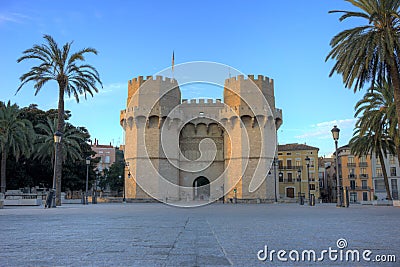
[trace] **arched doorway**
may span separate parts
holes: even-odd
[[[193,183],[193,191],[194,189],[193,198],[195,200],[208,200],[210,195],[210,184],[209,180],[205,177],[203,176],[199,176],[201,177],[196,178]]]

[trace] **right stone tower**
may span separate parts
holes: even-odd
[[[225,177],[225,185],[233,189],[227,193],[226,198],[251,199],[266,199],[273,200],[279,191],[279,184],[275,180],[276,174],[272,168],[268,175],[268,170],[271,165],[276,149],[277,142],[276,137],[276,131],[272,136],[270,131],[265,130],[268,124],[274,123],[275,131],[282,125],[282,110],[276,109],[275,105],[274,86],[273,80],[260,74],[256,79],[253,74],[245,78],[242,74],[225,80],[224,91],[224,103],[231,108],[231,112],[223,111],[221,115],[226,124],[226,127],[231,127],[230,136],[225,131],[224,141],[225,167],[228,171]],[[259,187],[254,191],[249,190],[251,181],[255,175],[261,174],[266,175],[265,179]],[[254,93],[255,84],[258,87],[265,99]],[[272,148],[274,155],[267,155],[266,150],[271,151]],[[238,180],[240,181],[236,185],[232,184]],[[242,177],[235,177],[238,175],[242,175]],[[223,114],[227,112],[231,114]],[[231,164],[230,168],[227,167]]]

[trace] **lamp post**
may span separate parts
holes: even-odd
[[[88,205],[88,185],[89,169],[91,157],[90,159],[89,155],[86,159],[87,172],[86,175],[86,180],[85,195],[84,204]]]
[[[340,129],[335,125],[331,130],[332,134],[335,144],[335,158],[336,164],[335,162],[336,172],[337,191],[337,207],[341,207],[342,205],[342,200],[341,191],[339,174],[338,159],[338,142]]]
[[[277,203],[277,197],[276,182],[276,167],[278,166],[276,166],[278,162],[278,158],[276,157],[274,157],[274,162],[273,160],[274,166],[274,202]]]
[[[125,178],[124,176],[123,187],[123,203],[126,203],[126,199],[125,188]],[[119,179],[123,178],[121,177],[123,176],[119,175]]]
[[[307,172],[307,178],[308,194],[308,200],[310,205],[311,205],[311,201],[310,188],[310,179],[309,174],[310,158],[307,156],[306,155],[305,162],[306,160]]]
[[[301,189],[302,191],[301,184],[301,169],[299,168],[297,172],[298,172],[298,176],[299,188],[299,194],[298,192],[299,200],[300,205],[302,201],[301,200],[302,194]]]
[[[51,197],[52,198],[51,207],[54,208],[56,207],[56,182],[57,156],[57,148],[61,140],[63,134],[59,131],[56,131],[54,135],[55,150],[54,165],[53,181],[53,185]]]
[[[93,185],[93,191],[92,204],[97,204],[97,198],[96,194],[97,188],[97,177],[99,172],[97,169],[96,172],[94,173],[96,173]]]

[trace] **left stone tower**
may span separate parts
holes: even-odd
[[[181,103],[181,93],[177,82],[175,79],[159,76],[148,76],[144,78],[141,76],[133,79],[128,82],[128,89],[127,106],[126,110],[122,110],[120,116],[120,123],[125,132],[125,158],[127,165],[125,176],[126,198],[147,199],[153,198],[150,195],[155,196],[160,200],[166,197],[159,195],[165,185],[160,182],[163,179],[154,179],[154,175],[162,173],[164,178],[173,184],[178,184],[179,170],[170,164],[169,160],[178,162],[178,154],[176,159],[166,157],[161,142],[161,133],[162,125],[167,121],[168,115],[173,109]],[[150,193],[149,195],[139,186],[146,183],[146,191]]]

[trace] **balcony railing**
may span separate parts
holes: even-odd
[[[352,191],[368,191],[366,190],[370,191],[371,188],[368,186],[355,186],[353,187],[351,186],[347,188]]]
[[[357,175],[353,174],[349,174],[348,177],[350,179],[356,179],[357,177]]]
[[[368,167],[368,163],[366,162],[360,162],[359,165],[359,167]]]
[[[347,167],[356,167],[356,163],[347,163]]]
[[[368,179],[369,177],[369,175],[367,174],[360,174],[360,179]]]
[[[303,166],[279,166],[279,170],[294,170],[303,169]]]
[[[286,183],[294,183],[295,181],[295,179],[284,179],[283,182]]]

